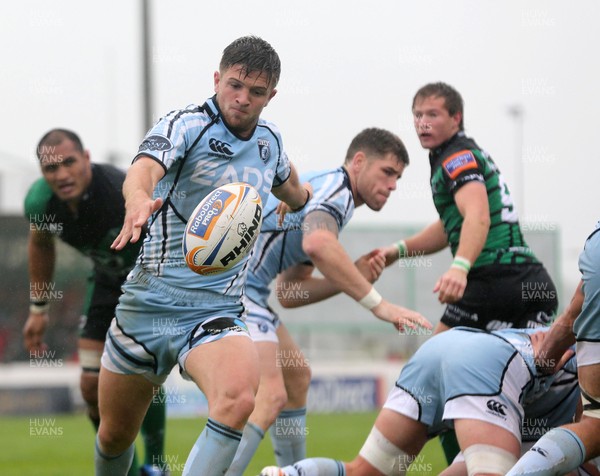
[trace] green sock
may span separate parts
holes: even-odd
[[[457,455],[461,451],[457,439],[456,434],[454,430],[449,430],[445,432],[440,434],[439,437],[448,465],[452,464],[452,462]]]
[[[165,395],[162,385],[154,394],[150,405],[142,424],[141,431],[144,443],[145,453],[144,463],[150,465],[155,465],[160,466],[164,451],[166,412]]]

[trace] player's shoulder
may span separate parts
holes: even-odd
[[[52,197],[53,193],[50,187],[44,178],[38,178],[30,187],[26,195],[24,202],[24,210],[26,217],[36,216],[42,214],[47,210],[48,204]]]

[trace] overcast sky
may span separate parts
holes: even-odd
[[[421,149],[412,126],[410,106],[415,91],[426,82],[442,80],[454,85],[464,96],[466,130],[497,162],[518,203],[521,220],[561,230],[563,267],[567,288],[577,279],[577,257],[585,239],[600,217],[598,202],[599,155],[594,143],[599,122],[595,116],[599,103],[600,70],[598,62],[600,3],[595,0],[568,2],[553,0],[468,1],[432,0],[424,2],[397,0],[344,1],[308,0],[201,2],[191,0],[151,1],[155,118],[191,103],[201,103],[212,94],[212,76],[225,46],[237,37],[248,34],[261,35],[279,51],[283,67],[278,93],[262,115],[280,126],[288,153],[301,171],[340,165],[351,138],[364,127],[377,126],[395,131],[405,142],[412,160],[386,208],[378,214],[359,208],[353,223],[382,225],[426,223],[437,219],[429,193],[427,152]],[[112,154],[123,168],[128,165],[144,133],[141,109],[140,0],[92,2],[69,0],[12,2],[0,17],[2,130],[6,132],[0,145],[1,211],[21,214],[24,189],[39,175],[34,157],[35,145],[43,133],[56,126],[77,130],[95,161],[105,162]],[[516,105],[524,111],[522,128],[508,110]]]

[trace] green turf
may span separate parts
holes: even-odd
[[[94,435],[91,425],[83,415],[52,416],[0,418],[0,475],[7,476],[77,476],[93,475],[93,457]],[[357,454],[375,419],[376,413],[309,415],[307,422],[307,452],[309,456],[324,456],[347,460],[352,459]],[[164,462],[171,468],[172,476],[180,475],[190,448],[205,424],[205,419],[168,419],[167,424],[167,442]],[[432,440],[417,459],[415,470],[408,472],[414,476],[437,475],[444,467],[443,454],[437,440]],[[245,475],[255,476],[262,467],[274,463],[270,439],[266,436]],[[138,447],[143,457],[143,448],[138,438]]]

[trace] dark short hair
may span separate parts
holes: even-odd
[[[277,84],[279,80],[281,71],[281,65],[279,57],[274,48],[267,41],[255,36],[245,36],[235,40],[224,49],[219,67],[222,72],[234,65],[240,65],[243,72],[246,76],[253,72],[258,72],[266,75],[268,84],[274,88]]]
[[[464,115],[463,110],[464,106],[463,99],[459,92],[451,86],[443,82],[433,82],[425,85],[418,90],[413,99],[412,108],[414,109],[417,99],[423,99],[429,97],[441,97],[445,99],[445,106],[450,116],[454,116],[457,113],[461,113],[461,120],[459,126],[459,130],[464,130]]]
[[[57,146],[65,140],[70,140],[75,146],[76,150],[83,153],[84,149],[81,139],[75,132],[66,129],[56,128],[47,132],[39,141],[36,150],[36,154],[40,161],[45,146]]]
[[[379,155],[384,155],[391,152],[397,157],[398,161],[408,165],[409,163],[409,155],[403,143],[399,137],[391,132],[380,128],[366,128],[356,135],[352,141],[347,151],[345,159],[345,163],[349,163],[358,151]]]

